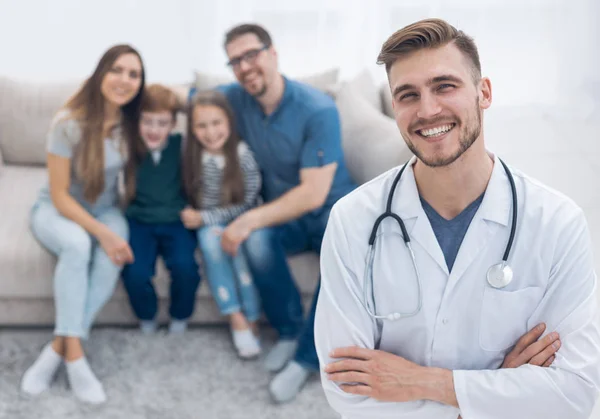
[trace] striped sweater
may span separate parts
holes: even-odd
[[[205,151],[202,159],[203,175],[202,194],[197,201],[201,203],[200,212],[204,225],[227,224],[243,213],[256,205],[261,186],[261,177],[260,170],[248,146],[241,141],[238,147],[239,162],[242,170],[244,182],[244,199],[242,203],[223,206],[221,204],[221,188],[225,163],[224,156],[211,154]]]

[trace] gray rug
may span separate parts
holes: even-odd
[[[64,369],[60,370],[58,377],[50,391],[34,399],[30,399],[20,394],[18,388],[22,373],[34,360],[42,347],[51,337],[51,330],[0,330],[0,419],[64,419],[68,418],[137,419],[191,418],[218,419],[254,418],[261,419],[298,418],[332,419],[339,417],[328,405],[316,374],[309,382],[295,401],[285,405],[272,404],[267,390],[270,374],[261,369],[260,361],[242,361],[235,356],[228,332],[225,328],[192,328],[185,336],[173,338],[162,331],[151,337],[142,336],[134,329],[95,329],[85,347],[91,366],[107,390],[108,402],[101,406],[90,406],[79,403],[68,389]],[[273,344],[274,336],[267,333],[264,337],[265,350]]]

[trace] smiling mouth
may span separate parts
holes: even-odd
[[[250,83],[256,81],[259,77],[259,76],[258,72],[254,71],[252,71],[244,76],[243,79],[244,83]]]
[[[446,124],[442,125],[432,128],[416,130],[415,132],[419,135],[425,138],[434,138],[439,137],[451,131],[456,125],[456,123]]]
[[[218,144],[222,141],[222,137],[219,137],[215,139],[207,139],[206,142],[208,145],[213,146]]]
[[[115,87],[114,91],[117,95],[122,96],[128,95],[129,94],[129,90],[128,89],[116,88]]]

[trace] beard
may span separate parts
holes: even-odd
[[[437,156],[426,156],[410,139],[409,135],[403,136],[408,147],[414,155],[428,167],[442,167],[447,166],[453,163],[458,159],[470,148],[480,135],[482,130],[481,117],[479,106],[479,98],[476,97],[474,117],[468,119],[462,128],[459,134],[459,149],[454,153],[448,156],[439,155]],[[457,123],[457,126],[462,125]]]
[[[251,91],[246,87],[246,82],[242,83],[242,84],[247,92],[252,96],[256,98],[258,98],[264,95],[267,91],[267,86],[264,75],[260,71],[257,76],[258,80],[255,80],[254,83],[257,83],[259,87],[255,90]],[[244,80],[246,75],[242,75],[242,80]],[[255,70],[251,71],[254,72]]]
[[[266,94],[267,90],[267,87],[265,83],[264,85],[263,83],[262,88],[261,87],[258,91],[251,94],[253,97],[258,98]]]

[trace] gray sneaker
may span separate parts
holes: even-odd
[[[309,378],[312,372],[303,367],[295,361],[290,361],[283,370],[274,377],[269,386],[269,390],[273,400],[277,403],[286,403],[291,401],[295,398]]]
[[[283,369],[286,365],[293,357],[296,351],[297,345],[297,340],[284,339],[280,339],[273,347],[266,356],[264,360],[264,368],[270,372],[277,372]]]
[[[142,334],[147,335],[152,335],[156,332],[157,328],[157,323],[153,320],[144,320],[140,321],[140,330]]]

